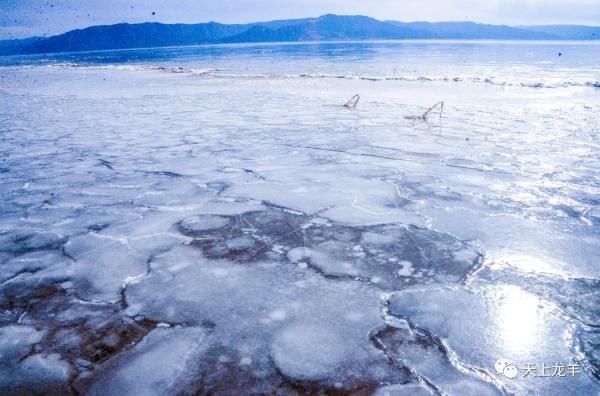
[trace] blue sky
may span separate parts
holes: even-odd
[[[368,15],[380,19],[391,19],[405,21],[425,20],[432,21],[455,21],[470,20],[479,22],[514,25],[523,24],[579,24],[600,25],[600,0],[404,0],[304,0],[294,1],[272,0],[183,0],[175,1],[143,0],[133,1],[111,0],[0,0],[0,39],[19,38],[37,35],[52,35],[76,28],[99,24],[109,24],[121,22],[143,22],[147,21],[195,23],[213,20],[228,23],[238,23],[279,19],[317,16],[327,13]]]

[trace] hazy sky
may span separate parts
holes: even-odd
[[[142,22],[146,21],[195,23],[213,20],[228,23],[238,23],[293,18],[318,16],[327,13],[368,15],[380,19],[391,19],[405,21],[425,20],[430,21],[453,21],[470,20],[479,22],[514,25],[523,24],[579,24],[600,25],[600,0],[379,0],[303,0],[295,1],[273,0],[173,0],[169,1],[149,0],[126,1],[115,0],[0,0],[0,39],[26,37],[36,35],[52,35],[76,28],[99,24],[109,24],[121,22]]]

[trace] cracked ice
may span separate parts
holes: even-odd
[[[571,86],[538,89],[517,84],[510,88],[476,81],[413,81],[276,75],[277,64],[284,70],[339,67],[326,57],[319,65],[278,54],[260,63],[253,54],[247,72],[168,73],[169,67],[73,65],[2,66],[0,85],[0,393],[101,394],[283,394],[322,393],[396,395],[592,394],[600,388],[600,278],[599,153],[600,103],[594,88]],[[579,364],[583,371],[572,378],[507,378],[494,371],[494,362],[503,357],[516,363]],[[405,118],[443,97],[446,101],[444,117],[421,123]],[[225,69],[243,63],[247,49],[233,59],[216,54],[212,62]],[[362,95],[356,110],[340,106],[357,91]],[[363,64],[345,60],[354,73],[364,73]],[[560,71],[543,69],[542,77],[552,81]],[[374,55],[383,74],[390,67],[380,55]],[[273,69],[260,76],[250,72],[267,64]],[[194,59],[200,67],[212,61]]]

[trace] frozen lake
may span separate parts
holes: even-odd
[[[600,43],[552,42],[376,42],[193,47],[0,58],[0,394],[108,394],[121,395],[350,393],[383,395],[598,394],[600,383]],[[431,111],[427,120],[417,119],[429,106],[444,100],[443,112]],[[361,99],[354,110],[342,105],[356,93]]]

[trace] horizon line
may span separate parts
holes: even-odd
[[[479,22],[472,20],[447,20],[433,21],[423,20],[405,21],[393,19],[380,19],[366,15],[358,14],[341,14],[328,13],[313,17],[304,17],[262,20],[251,22],[241,23],[227,23],[214,20],[193,22],[194,23],[180,22],[165,22],[155,21],[133,22],[119,22],[104,24],[89,25],[71,29],[50,35],[36,35],[18,38],[12,38],[0,39],[0,42],[5,41],[10,41],[27,40],[36,38],[41,39],[45,39],[62,35],[71,32],[83,30],[96,27],[106,27],[120,25],[139,25],[148,24],[171,25],[186,25],[190,26],[211,23],[231,26],[234,25],[247,25],[285,21],[317,20],[326,16],[351,17],[363,17],[379,21],[384,23],[395,22],[407,24],[420,23],[438,24],[451,23],[469,23],[487,26],[501,26],[514,28],[529,27],[542,27],[571,26],[595,28],[600,28],[600,25],[592,25],[572,23],[532,24],[525,24],[513,25],[502,23],[491,23]]]

